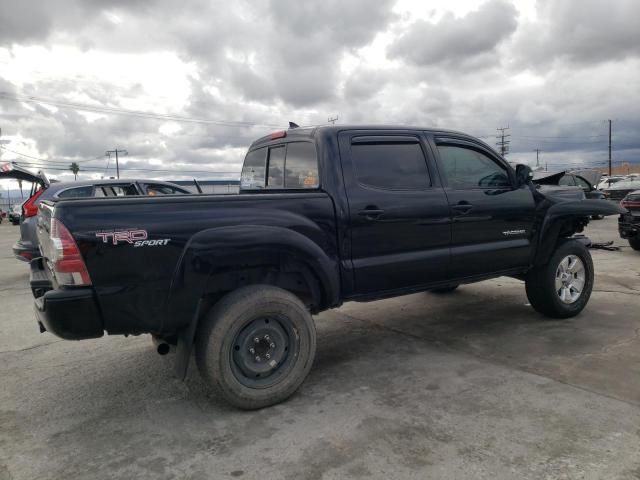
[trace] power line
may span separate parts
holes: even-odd
[[[153,119],[168,120],[177,122],[196,123],[207,124],[228,127],[238,127],[242,128],[257,127],[282,128],[282,124],[272,124],[240,121],[214,120],[190,117],[168,114],[161,114],[103,106],[96,106],[66,101],[29,96],[11,94],[4,91],[0,91],[0,99],[18,102],[22,102],[51,105],[61,108],[65,108],[96,113],[103,113],[130,116]]]
[[[158,172],[183,173],[202,173],[218,175],[240,175],[240,171],[223,171],[201,170],[187,170],[165,169],[135,168],[133,167],[128,167],[127,171],[143,171]],[[60,171],[67,171],[69,168],[58,166],[51,167],[20,162],[15,162],[17,165],[40,168],[46,168],[47,170]],[[104,172],[105,169],[101,167],[85,167],[82,171],[93,172]]]
[[[20,152],[12,150],[2,146],[0,146],[0,149],[2,149],[20,156],[36,160],[43,162],[58,164],[62,163],[66,164],[69,162],[63,161],[59,161],[41,158],[33,156]],[[96,157],[95,159],[75,160],[71,160],[80,163],[94,161],[103,157]]]

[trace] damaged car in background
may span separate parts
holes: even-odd
[[[624,197],[620,203],[621,207],[625,208],[627,211],[619,216],[619,230],[621,238],[626,239],[634,250],[640,251],[640,189],[630,192]]]
[[[42,171],[34,173],[18,165],[8,163],[0,166],[0,178],[14,179],[32,183],[32,188],[28,198],[21,206],[21,213],[16,224],[20,224],[20,238],[13,246],[14,257],[20,260],[28,262],[35,258],[40,256],[39,245],[36,229],[36,218],[39,204],[45,200],[54,202],[65,199],[96,198],[103,198],[129,196],[146,196],[186,194],[191,194],[188,190],[170,182],[145,179],[102,179],[66,182],[50,181]]]

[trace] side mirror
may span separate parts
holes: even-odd
[[[522,164],[516,164],[516,185],[518,188],[530,182],[533,177],[533,173],[531,169],[528,165]]]

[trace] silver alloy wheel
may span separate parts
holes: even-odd
[[[571,304],[577,301],[580,297],[585,286],[586,274],[584,263],[577,255],[568,255],[562,259],[558,266],[555,279],[555,289],[561,301],[566,304]]]

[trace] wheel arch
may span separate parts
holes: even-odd
[[[312,239],[293,229],[260,225],[243,225],[214,228],[202,231],[193,236],[185,247],[174,273],[169,292],[167,314],[169,319],[176,315],[181,317],[180,321],[168,320],[163,326],[163,330],[182,327],[191,320],[196,304],[203,299],[208,304],[212,304],[227,293],[243,286],[254,284],[262,284],[278,286],[299,296],[313,313],[339,304],[339,267],[337,259],[329,255]]]
[[[582,232],[592,215],[602,215],[606,216],[623,213],[623,209],[617,205],[610,202],[599,200],[580,200],[563,202],[553,205],[547,210],[541,223],[538,246],[534,254],[533,264],[537,266],[547,263],[559,244],[569,239],[572,235]]]

